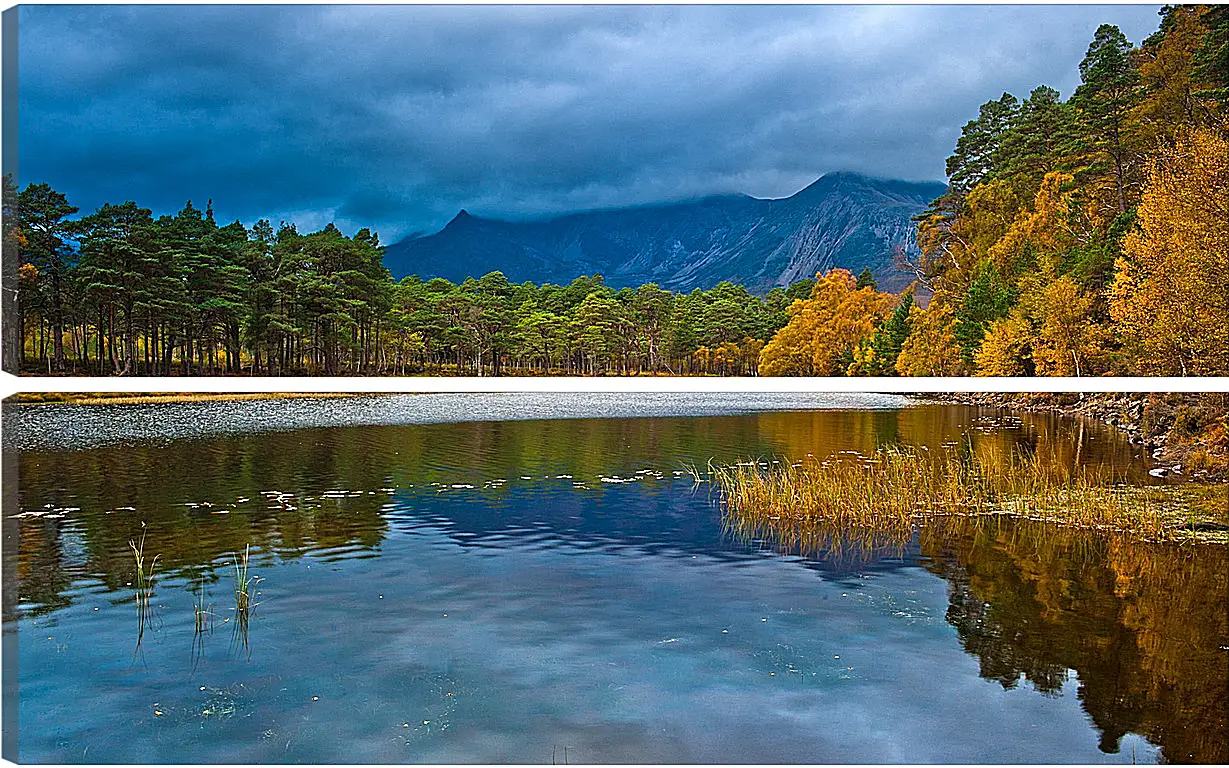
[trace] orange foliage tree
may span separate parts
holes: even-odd
[[[852,273],[844,269],[834,269],[827,274],[818,277],[809,299],[798,299],[788,309],[789,322],[764,346],[759,358],[759,374],[769,376],[794,375],[830,375],[843,373],[842,361],[851,356],[855,346],[870,334],[895,306],[898,298],[891,294],[879,292],[869,286],[859,289]]]
[[[1007,317],[993,321],[989,326],[983,342],[975,358],[977,376],[1013,376],[1032,375],[1035,371],[1032,363],[1035,332],[1028,320],[1019,312],[1014,312]]]
[[[909,321],[911,332],[905,341],[896,363],[897,372],[903,376],[954,376],[967,374],[961,359],[961,349],[954,333],[956,318],[953,309],[945,303],[932,302],[928,308],[923,310],[915,306],[911,312]]]
[[[1110,309],[1118,330],[1142,373],[1215,376],[1229,373],[1229,142],[1222,133],[1208,129],[1195,129],[1179,135],[1173,145],[1161,150],[1150,164],[1138,212],[1139,226],[1123,239],[1123,255],[1116,261],[1116,278],[1111,290]]]

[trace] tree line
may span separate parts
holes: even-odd
[[[652,284],[614,290],[599,275],[579,277],[568,285],[512,283],[499,271],[460,284],[409,277],[395,283],[382,265],[379,238],[365,228],[348,237],[333,225],[305,235],[292,224],[218,225],[211,204],[156,218],[135,203],[107,204],[85,216],[46,183],[17,190],[10,176],[3,179],[4,249],[17,255],[16,313],[5,318],[20,328],[19,358],[25,371],[98,375],[463,374],[968,375],[1229,374],[1229,7],[1165,6],[1158,31],[1136,47],[1112,24],[1099,27],[1079,68],[1082,83],[1068,99],[1043,84],[1022,101],[1009,93],[986,103],[965,127],[947,164],[950,189],[917,218],[920,258],[901,262],[917,279],[902,295],[879,292],[869,271],[857,276],[840,269],[758,296],[730,283],[681,295]]]
[[[17,316],[22,332],[22,360],[25,371],[95,375],[321,374],[325,375],[434,374],[503,375],[523,373],[624,374],[652,373],[754,375],[763,344],[786,322],[789,304],[810,295],[814,280],[803,280],[760,297],[730,283],[681,295],[650,284],[615,291],[600,275],[579,277],[567,285],[512,283],[499,271],[459,283],[408,277],[396,283],[384,267],[378,236],[363,228],[349,237],[332,225],[304,235],[291,224],[219,225],[209,204],[203,211],[189,203],[175,215],[158,217],[134,203],[106,204],[92,214],[72,219],[78,208],[47,184],[31,184],[19,192],[8,176],[3,182],[7,245],[19,253]]]
[[[791,307],[789,323],[764,347],[761,374],[1038,375],[1229,375],[1229,6],[1165,6],[1158,31],[1136,48],[1116,26],[1099,26],[1079,68],[1082,83],[1065,102],[1053,88],[1038,85],[1023,102],[1008,93],[981,106],[977,118],[967,123],[947,164],[950,188],[917,219],[921,258],[910,265],[926,304],[857,287],[848,272],[821,277],[810,298]]]

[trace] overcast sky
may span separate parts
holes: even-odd
[[[978,105],[1008,90],[1023,98],[1035,84],[1050,84],[1067,96],[1078,83],[1078,65],[1098,23],[1115,23],[1136,44],[1158,27],[1157,6],[1093,6],[77,6],[20,7],[19,181],[48,181],[84,210],[130,198],[161,213],[212,197],[220,220],[294,220],[304,232],[335,219],[345,232],[369,225],[388,243],[414,231],[436,230],[463,206],[474,214],[512,217],[739,192],[765,197],[788,196],[829,170],[849,170],[908,180],[943,180],[944,160]]]

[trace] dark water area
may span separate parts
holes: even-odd
[[[1229,551],[1221,545],[1143,545],[1084,534],[1038,533],[1008,524],[918,535],[902,549],[789,554],[731,533],[713,488],[695,484],[687,467],[754,458],[769,462],[898,444],[968,452],[1011,446],[1143,484],[1149,482],[1147,459],[1113,430],[1092,422],[872,396],[443,395],[178,406],[5,406],[4,603],[6,718],[16,702],[16,733],[6,732],[6,755],[27,762],[533,762],[1075,762],[1229,762]],[[234,559],[250,545],[257,603],[243,632],[234,601]],[[147,559],[158,555],[148,621],[139,622],[132,542],[144,535]],[[208,631],[196,633],[193,605],[202,596],[214,616]]]

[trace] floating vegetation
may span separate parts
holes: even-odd
[[[39,509],[24,510],[11,516],[14,518],[28,518],[32,517],[39,518],[59,519],[64,517],[71,513],[80,511],[80,507],[57,507],[56,505],[48,503]]]
[[[814,551],[851,545],[862,550],[877,550],[907,542],[919,525],[938,526],[945,520],[1001,516],[1152,541],[1209,540],[1229,517],[1226,488],[1130,487],[1087,469],[1073,469],[1034,453],[988,447],[980,452],[931,454],[920,448],[880,448],[869,456],[851,455],[768,466],[756,460],[709,469],[727,513],[727,524],[742,535],[768,537],[787,549]],[[688,471],[699,482],[702,473],[691,467]]]

